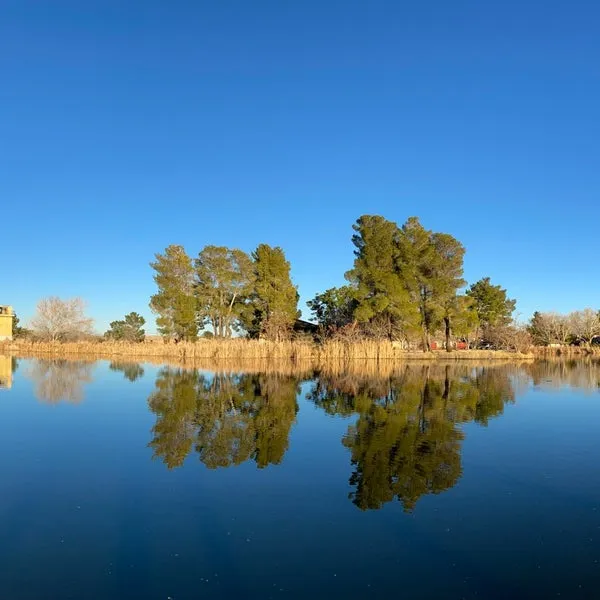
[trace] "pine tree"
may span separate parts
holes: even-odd
[[[396,224],[380,216],[362,215],[353,227],[356,233],[351,237],[355,248],[354,268],[346,273],[346,277],[355,287],[356,308],[353,315],[360,322],[379,326],[391,340],[400,332],[406,332],[414,323],[416,314],[415,308],[404,280],[398,268],[399,254],[399,231]]]
[[[248,303],[241,315],[242,324],[251,337],[264,337],[268,339],[279,341],[288,337],[296,319],[301,315],[297,307],[299,296],[296,288],[291,281],[290,272],[290,263],[286,260],[283,250],[279,247],[272,247],[266,244],[260,244],[252,254],[254,262],[254,288]]]
[[[466,293],[474,300],[475,308],[481,324],[484,328],[497,326],[501,326],[509,324],[511,320],[511,316],[515,309],[516,301],[508,298],[506,290],[497,285],[492,285],[489,277],[485,277],[470,286]]]
[[[145,321],[144,317],[135,312],[131,312],[121,320],[111,322],[109,330],[105,334],[106,338],[122,341],[135,342],[142,342],[145,338],[145,331],[143,328]]]
[[[150,307],[158,316],[156,320],[158,331],[164,337],[178,341],[185,340],[196,340],[198,329],[196,318],[196,302],[193,294],[194,272],[191,260],[182,246],[171,245],[166,248],[164,254],[155,254],[156,261],[149,265],[156,271],[154,279],[158,287],[158,292],[151,297]]]

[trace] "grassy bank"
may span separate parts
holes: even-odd
[[[387,341],[361,341],[349,343],[329,341],[321,345],[308,342],[271,342],[242,339],[226,340],[203,340],[193,343],[165,343],[157,341],[139,343],[103,342],[53,343],[22,341],[0,344],[0,352],[18,356],[91,357],[115,359],[166,361],[171,358],[178,362],[195,362],[201,360],[236,361],[286,361],[296,363],[307,363],[316,366],[327,364],[346,364],[353,361],[381,363],[392,361],[421,360],[479,360],[533,359],[535,354],[522,354],[501,351],[479,350],[420,352],[406,352],[395,344]]]

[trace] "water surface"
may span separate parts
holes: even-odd
[[[0,588],[5,598],[130,598],[182,600],[196,598],[401,598],[416,599],[595,598],[600,574],[600,394],[600,366],[593,362],[541,363],[522,365],[420,365],[336,369],[314,373],[288,366],[257,373],[250,366],[212,370],[99,361],[27,360],[0,357],[0,462],[3,488],[0,497]]]

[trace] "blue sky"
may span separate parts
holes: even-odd
[[[170,243],[183,244],[193,256],[206,244],[234,246],[250,252],[260,241],[283,247],[292,265],[292,276],[301,293],[301,309],[316,292],[341,283],[352,262],[351,225],[361,213],[380,214],[399,223],[416,214],[428,228],[451,233],[466,245],[465,277],[472,282],[485,275],[508,289],[524,319],[536,309],[565,311],[600,304],[597,254],[600,178],[600,67],[599,4],[591,1],[452,1],[394,2],[225,0],[221,2],[132,0],[5,0],[0,8],[0,192],[2,219],[3,264],[0,273],[0,302],[13,304],[24,321],[32,315],[38,298],[50,295],[85,297],[99,329],[133,309],[153,320],[147,304],[154,287],[149,261]]]

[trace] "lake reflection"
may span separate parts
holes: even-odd
[[[300,383],[296,378],[269,374],[229,374],[219,373],[208,376],[194,370],[167,368],[160,371],[156,380],[156,391],[148,398],[148,405],[157,418],[150,444],[154,452],[153,456],[162,460],[170,468],[180,467],[190,452],[195,452],[202,463],[210,469],[240,464],[251,459],[260,468],[280,463],[288,447],[289,432],[298,411],[297,398]]]
[[[343,597],[347,599],[382,598],[399,594],[412,599],[594,597],[600,561],[600,474],[595,467],[600,451],[600,365],[592,360],[514,364],[431,363],[343,365],[315,371],[298,365],[273,365],[269,371],[253,370],[251,365],[207,365],[206,369],[133,363],[46,358],[37,360],[0,357],[0,452],[4,486],[0,501],[0,586],[10,598],[208,598]]]

